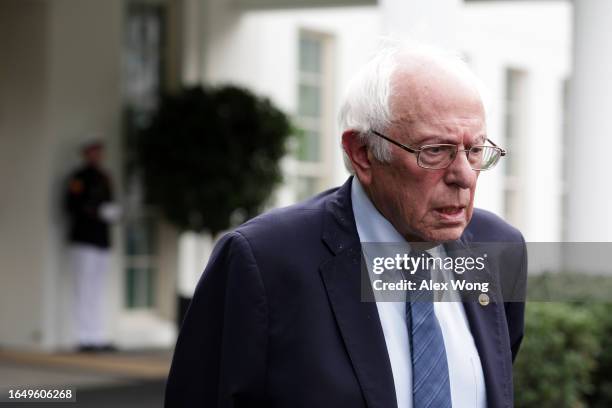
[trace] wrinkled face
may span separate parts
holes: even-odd
[[[377,208],[408,241],[440,242],[458,239],[471,219],[478,172],[471,169],[465,153],[459,153],[451,165],[445,169],[431,170],[418,167],[416,155],[403,150],[395,145],[389,144],[393,156],[389,163],[380,163],[370,153],[371,167],[371,177],[365,188]],[[426,74],[418,79],[400,74],[395,75],[392,85],[394,92],[391,98],[392,126],[382,130],[387,136],[416,149],[427,144],[445,143],[458,145],[460,150],[484,143],[486,139],[484,110],[478,93],[471,87],[451,76],[438,74]]]

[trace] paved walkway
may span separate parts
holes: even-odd
[[[162,407],[163,389],[171,358],[171,351],[161,350],[96,354],[82,353],[48,353],[13,351],[0,351],[0,391],[5,395],[9,388],[48,387],[70,386],[76,388],[77,402],[33,404],[19,403],[0,403],[0,408],[12,406],[23,408],[31,405],[39,408],[43,406],[64,406],[76,408],[85,408],[110,407],[114,408],[131,407]]]

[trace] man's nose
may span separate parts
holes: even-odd
[[[465,151],[458,151],[453,161],[446,170],[444,179],[447,184],[454,184],[461,188],[471,188],[477,180],[478,172],[472,169]]]

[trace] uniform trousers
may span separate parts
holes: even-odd
[[[98,346],[107,344],[109,340],[107,329],[107,306],[105,301],[108,297],[107,292],[108,267],[110,250],[86,244],[73,244],[70,249],[75,280],[75,302],[74,307],[76,327],[76,337],[80,345]]]

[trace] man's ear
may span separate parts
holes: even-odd
[[[351,162],[356,176],[357,176],[361,183],[368,185],[372,177],[371,172],[372,168],[371,163],[371,156],[368,147],[356,131],[352,130],[347,130],[342,135],[342,145],[344,150]]]

